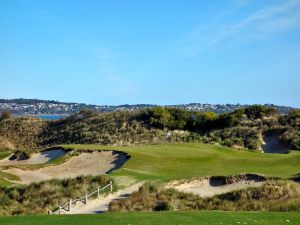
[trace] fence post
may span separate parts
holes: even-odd
[[[87,204],[88,199],[88,195],[86,193],[85,195],[85,204]]]
[[[51,215],[52,213],[52,211],[50,210],[48,210],[48,214]]]
[[[61,214],[61,208],[63,207],[59,206],[59,214]]]
[[[70,199],[69,202],[69,208],[68,206],[69,212],[71,212],[72,206],[72,199]]]
[[[99,187],[97,188],[98,198],[100,195],[100,188]]]
[[[113,189],[112,185],[112,181],[110,181],[110,191],[111,193]]]

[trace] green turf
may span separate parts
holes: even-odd
[[[139,180],[159,180],[163,181],[197,176],[216,175],[231,175],[243,173],[254,173],[267,176],[288,178],[300,172],[300,152],[296,151],[286,154],[267,154],[236,150],[218,146],[196,143],[198,144],[179,144],[157,145],[150,145],[125,147],[90,145],[63,145],[69,148],[99,150],[103,149],[110,150],[120,150],[129,154],[131,158],[123,167],[112,174],[114,176],[132,176]]]
[[[263,225],[280,225],[284,224],[289,225],[294,224],[292,225],[300,224],[300,217],[299,212],[227,212],[213,211],[209,212],[203,211],[201,212],[159,212],[119,213],[109,213],[94,215],[64,215],[36,216],[22,216],[0,217],[0,225],[58,225],[62,224],[67,225],[98,225],[102,224],[109,225],[189,225],[240,225],[248,224]]]

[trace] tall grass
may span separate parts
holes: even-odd
[[[67,202],[71,197],[72,199],[84,196],[85,193],[89,193],[96,190],[100,186],[108,185],[109,179],[107,176],[79,176],[79,177],[60,180],[55,179],[38,183],[33,183],[27,186],[18,186],[7,188],[0,188],[0,215],[14,215],[37,214],[44,214],[51,210],[55,209],[58,205]]]
[[[237,211],[300,211],[300,197],[299,184],[288,181],[270,180],[260,187],[254,187],[227,193],[208,198],[202,198],[196,195],[179,192],[173,189],[166,189],[156,184],[152,184],[148,183],[143,186],[136,192],[135,192],[126,199],[119,200],[111,203],[109,207],[109,211],[152,211],[175,210],[214,210]]]

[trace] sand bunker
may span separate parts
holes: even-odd
[[[169,188],[173,188],[179,191],[187,193],[191,193],[199,196],[204,198],[233,191],[244,189],[250,187],[257,187],[262,185],[265,179],[262,177],[253,175],[249,176],[242,175],[236,179],[232,179],[226,180],[226,177],[209,177],[195,178],[188,181],[178,181],[169,183],[166,187]]]
[[[124,164],[128,158],[127,155],[112,151],[104,151],[100,152],[83,153],[77,156],[74,156],[69,160],[62,164],[58,165],[45,167],[37,170],[23,170],[16,168],[9,169],[4,171],[6,172],[14,174],[21,178],[22,183],[27,184],[34,182],[39,182],[43,180],[51,179],[55,178],[60,179],[75,177],[81,175],[101,175],[109,173],[116,169],[120,168]]]
[[[48,150],[33,154],[30,158],[22,160],[18,159],[11,160],[12,156],[12,155],[2,160],[0,160],[0,165],[5,165],[24,164],[42,164],[55,159],[64,155],[68,152],[67,151],[60,149],[55,149],[51,150]]]

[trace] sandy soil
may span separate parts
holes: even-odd
[[[34,182],[38,182],[44,180],[55,178],[61,179],[66,178],[75,177],[81,175],[100,175],[105,174],[111,172],[116,169],[123,165],[127,159],[126,155],[117,153],[112,151],[103,151],[101,152],[83,153],[77,156],[73,156],[71,159],[64,163],[59,165],[45,167],[37,170],[26,170],[26,171],[16,168],[12,168],[4,171],[6,172],[14,174],[21,178],[22,183],[27,184]]]
[[[10,156],[2,160],[0,160],[0,165],[5,165],[24,164],[42,164],[55,159],[66,154],[67,152],[63,150],[59,149],[56,149],[52,150],[48,150],[33,154],[29,159],[23,160],[9,160]]]
[[[206,179],[193,180],[182,183],[177,184],[176,182],[170,183],[165,187],[170,188],[174,188],[177,190],[182,192],[195,194],[199,196],[204,198],[207,197],[211,197],[215,195],[243,189],[250,187],[257,187],[262,185],[264,181],[246,180],[241,180],[237,182],[235,182],[231,184],[218,185],[214,185],[210,182],[209,178],[204,178]]]

